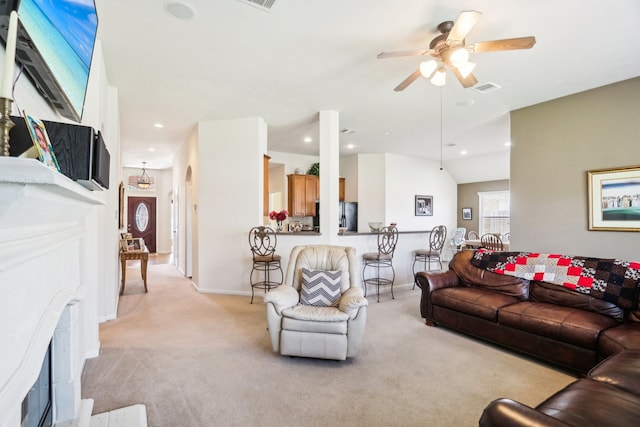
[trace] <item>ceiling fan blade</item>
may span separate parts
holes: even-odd
[[[422,56],[430,54],[434,51],[430,49],[425,50],[423,49],[421,50],[400,51],[390,52],[383,52],[377,55],[377,59],[389,58],[409,56]]]
[[[464,88],[472,87],[478,83],[477,79],[472,73],[468,74],[466,78],[462,76],[460,72],[450,61],[446,60],[445,62],[449,68]]]
[[[410,75],[403,81],[397,86],[394,89],[394,91],[398,92],[403,90],[416,80],[421,76],[420,70],[418,69]]]
[[[535,37],[531,36],[527,37],[523,37],[490,41],[480,42],[467,46],[467,49],[474,53],[497,51],[524,49],[531,49],[536,43]]]
[[[473,27],[477,22],[481,14],[481,12],[471,10],[461,12],[454,24],[447,38],[447,41],[463,41],[467,35]]]

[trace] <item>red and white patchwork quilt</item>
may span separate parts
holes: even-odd
[[[615,259],[596,258],[550,254],[519,252],[495,252],[484,249],[480,249],[475,252],[471,261],[472,265],[495,273],[514,276],[522,279],[542,281],[613,303],[623,308],[630,309],[635,308],[637,303],[638,290],[640,286],[640,262],[632,262]]]

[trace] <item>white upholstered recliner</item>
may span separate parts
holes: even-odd
[[[284,355],[340,360],[356,356],[362,341],[364,333],[368,303],[359,284],[356,251],[353,247],[322,245],[295,246],[291,253],[285,277],[282,285],[272,290],[266,296],[268,330],[274,351]],[[301,296],[303,268],[312,271],[340,271],[340,292],[336,306],[317,306],[305,304],[305,293]]]

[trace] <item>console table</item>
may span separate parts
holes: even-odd
[[[122,282],[121,286],[120,295],[123,295],[125,287],[126,275],[126,262],[129,260],[140,260],[141,269],[141,273],[143,280],[145,292],[148,292],[147,283],[147,268],[149,253],[148,249],[145,246],[144,250],[139,251],[125,252],[121,251],[120,256],[122,275]]]

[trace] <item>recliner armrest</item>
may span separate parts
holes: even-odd
[[[339,302],[338,308],[349,315],[351,319],[355,318],[360,308],[368,305],[368,301],[363,295],[363,290],[360,288],[353,287],[346,290],[342,296]]]
[[[543,426],[550,427],[565,427],[570,426],[564,422],[516,401],[510,399],[502,398],[493,401],[485,408],[479,421],[479,427],[505,427],[503,426],[516,427],[520,426],[533,427]]]
[[[279,316],[281,314],[282,310],[297,305],[299,301],[299,292],[294,288],[287,285],[280,285],[266,294],[264,298],[264,302],[273,304]]]

